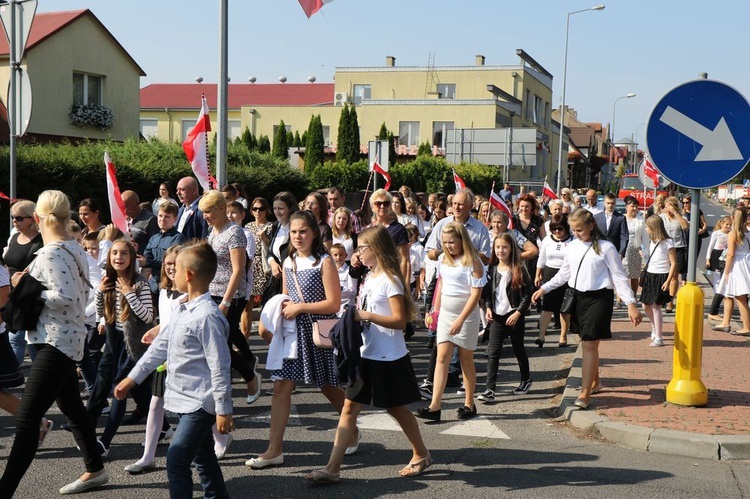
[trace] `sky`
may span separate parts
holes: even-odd
[[[474,65],[475,54],[485,55],[487,65],[519,64],[514,50],[522,48],[553,75],[553,107],[561,106],[566,20],[570,20],[567,72],[566,105],[577,110],[580,121],[610,123],[614,115],[616,139],[634,136],[639,144],[643,142],[645,123],[658,100],[673,87],[697,78],[700,72],[734,87],[746,97],[750,96],[750,41],[747,24],[750,19],[750,3],[746,0],[593,0],[377,0],[335,0],[308,20],[297,0],[228,0],[229,75],[235,84],[255,75],[259,83],[274,83],[283,75],[291,82],[305,82],[311,74],[320,82],[332,82],[336,67],[384,66],[386,55],[396,56],[396,66],[426,66],[432,52],[436,66]],[[193,82],[200,75],[207,84],[219,80],[219,0],[131,0],[126,2],[107,0],[39,0],[38,13],[89,8],[147,73],[140,84]],[[567,15],[571,12],[605,3],[605,10]],[[629,93],[636,93],[634,98],[616,100]]]

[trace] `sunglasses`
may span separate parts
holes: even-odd
[[[26,219],[30,219],[33,217],[29,216],[12,216],[12,220],[17,222],[21,222]]]
[[[252,211],[254,212],[265,211],[265,208],[261,206],[255,206],[257,207],[252,207]]]
[[[376,201],[372,204],[378,208],[383,207],[387,207],[391,205],[391,202],[389,201]]]
[[[551,232],[561,232],[565,231],[565,229],[561,227],[557,227],[559,228],[550,228]]]

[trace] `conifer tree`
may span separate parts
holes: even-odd
[[[288,157],[289,139],[287,135],[286,127],[283,120],[281,120],[277,128],[276,133],[274,137],[273,148],[273,156],[277,157],[281,159],[287,159]]]

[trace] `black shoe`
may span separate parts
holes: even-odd
[[[522,380],[518,387],[513,391],[513,394],[518,395],[522,395],[527,394],[532,384],[532,380],[530,378],[527,380]]]
[[[477,416],[477,412],[476,405],[473,405],[472,409],[467,406],[462,407],[457,410],[457,414],[459,419],[464,420],[473,418]]]
[[[493,390],[488,389],[477,397],[479,401],[488,402],[493,402],[495,399],[495,394]]]
[[[419,390],[422,397],[423,398],[427,400],[431,400],[432,398],[432,383],[426,380],[425,379],[419,387]]]
[[[456,388],[460,386],[461,385],[461,381],[458,373],[449,373],[446,384],[446,387],[451,388]]]
[[[430,337],[427,339],[426,346],[428,349],[432,349],[435,345],[435,337]]]
[[[147,412],[141,411],[137,406],[136,409],[131,413],[129,417],[125,418],[122,422],[122,425],[135,425],[139,424],[144,421],[147,417]]]
[[[533,342],[540,348],[542,348],[545,342],[545,340],[543,339],[538,339],[538,338]]]
[[[431,411],[428,406],[423,408],[417,409],[414,413],[415,417],[426,420],[430,421],[439,422],[441,419],[441,410]]]

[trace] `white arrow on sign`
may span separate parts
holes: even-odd
[[[742,154],[738,147],[723,116],[713,130],[708,129],[687,116],[668,106],[660,118],[660,121],[703,146],[694,161],[740,160],[744,159]]]

